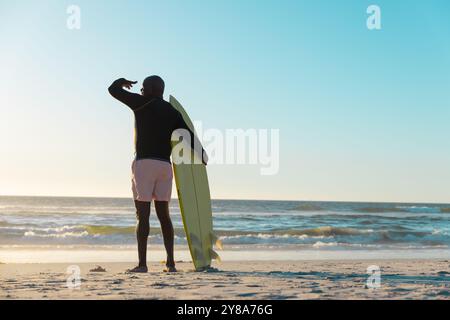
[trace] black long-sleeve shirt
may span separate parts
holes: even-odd
[[[111,95],[128,106],[134,112],[135,118],[135,141],[136,159],[155,159],[170,162],[171,148],[171,137],[174,130],[179,129],[185,129],[191,134],[191,148],[195,146],[194,140],[199,142],[184,120],[181,114],[168,102],[161,98],[153,97],[147,97],[124,90],[122,87],[124,78],[114,81],[108,90]],[[203,155],[204,149],[199,145],[200,150],[199,153]]]

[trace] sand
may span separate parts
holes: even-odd
[[[67,288],[67,278],[71,275],[66,273],[69,264],[58,263],[52,264],[27,263],[21,264],[0,264],[0,299],[271,299],[450,299],[450,260],[384,260],[374,261],[362,260],[355,261],[237,261],[215,264],[217,272],[193,272],[192,264],[187,262],[178,263],[179,272],[170,274],[162,272],[164,265],[154,262],[149,265],[150,272],[146,274],[128,274],[123,271],[134,265],[129,263],[79,263],[81,283],[79,288]],[[372,265],[380,266],[381,280],[379,289],[367,287],[367,268]],[[89,272],[100,265],[106,272]]]

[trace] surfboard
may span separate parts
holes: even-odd
[[[220,242],[213,232],[213,224],[210,192],[206,167],[201,161],[197,161],[194,163],[185,163],[177,164],[173,161],[174,174],[183,224],[192,260],[197,271],[208,269],[211,265],[212,258],[220,260],[218,255],[213,249],[214,244],[221,248]],[[173,107],[181,113],[186,123],[195,135],[197,134],[190,118],[180,103],[172,96],[170,96],[170,102]],[[192,151],[192,156],[200,160],[196,153]],[[173,158],[178,156],[172,153]]]

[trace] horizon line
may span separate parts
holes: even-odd
[[[350,203],[372,203],[395,204],[429,204],[446,205],[450,205],[450,202],[434,202],[406,201],[373,201],[351,200],[302,200],[280,199],[248,199],[226,198],[211,198],[211,200],[220,201],[228,200],[231,201],[263,201],[272,202],[276,201],[297,202],[327,202]],[[132,199],[132,197],[120,196],[82,196],[42,195],[12,195],[0,194],[0,197],[4,197],[43,198],[80,198],[103,199]],[[179,199],[177,198],[171,198],[171,202]]]

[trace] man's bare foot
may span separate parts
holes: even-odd
[[[176,270],[175,266],[168,266],[166,267],[168,268],[164,269],[164,272],[168,272],[172,273],[173,272],[177,272],[177,268]]]
[[[147,266],[136,266],[136,267],[132,269],[129,269],[125,272],[130,273],[147,273],[148,271],[148,270]]]

